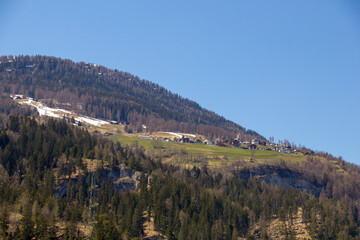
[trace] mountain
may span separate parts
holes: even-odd
[[[265,140],[262,136],[220,116],[215,113],[205,109],[195,102],[177,95],[154,83],[140,79],[132,74],[116,70],[112,70],[102,66],[82,62],[76,63],[58,58],[42,56],[24,56],[10,57],[2,56],[0,60],[0,91],[4,93],[22,94],[37,99],[51,99],[50,105],[65,107],[72,109],[81,114],[103,119],[129,122],[135,125],[145,124],[150,131],[175,131],[196,133],[211,137],[234,137],[239,133],[244,140],[249,140],[254,137]]]
[[[292,148],[287,144],[272,145],[261,136],[201,107],[194,102],[174,94],[159,86],[126,73],[91,64],[41,56],[0,57],[0,60],[0,132],[0,239],[246,239],[360,239],[360,167],[326,153],[317,153],[304,149],[298,153],[278,152],[275,148]],[[211,138],[223,137],[223,146],[159,141],[176,133],[162,131],[179,131],[195,137],[200,133]],[[243,141],[257,137],[264,142],[255,144],[255,149],[243,149],[239,146],[235,148],[227,142],[236,134],[240,134]],[[20,94],[31,98],[14,100],[8,94]],[[110,124],[110,120],[123,121],[131,124]],[[125,132],[127,127],[135,129],[136,135]],[[146,133],[139,134],[144,128],[146,124]],[[109,136],[103,133],[110,132],[116,133]],[[149,140],[151,136],[158,140]]]

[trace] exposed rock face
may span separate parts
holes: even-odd
[[[68,182],[64,182],[64,183],[59,186],[61,187],[59,187],[54,190],[54,194],[60,197],[61,198],[65,197],[67,192],[68,186]]]
[[[114,188],[119,191],[125,191],[126,189],[135,190],[136,186],[136,182],[135,181],[133,182],[126,181],[122,181],[120,182],[114,183]]]
[[[254,169],[250,169],[240,170],[235,173],[242,179],[248,180],[251,176],[264,181],[268,184],[274,185],[286,188],[293,188],[298,189],[302,191],[306,191],[312,194],[317,197],[319,196],[322,189],[321,185],[313,182],[308,179],[302,174],[298,172],[285,168],[276,167],[272,166],[265,166]]]
[[[123,168],[117,168],[109,170],[105,169],[102,172],[103,176],[104,175],[111,178],[113,181],[118,179],[119,178],[131,178],[133,175],[133,171],[132,173],[131,169]]]
[[[130,169],[123,167],[118,167],[120,168],[108,169],[103,169],[100,173],[100,176],[94,177],[96,178],[99,177],[99,183],[96,184],[100,185],[103,180],[106,182],[109,177],[114,185],[114,189],[121,191],[125,191],[127,189],[131,190],[135,190],[138,179],[139,174],[141,175],[141,173],[140,173],[134,174],[131,169]],[[65,197],[67,192],[68,185],[69,181],[64,181],[59,187],[54,190],[54,193],[60,197]],[[73,185],[76,187],[78,180],[77,178],[72,178],[74,179],[71,179]],[[95,173],[95,175],[98,175],[99,173]]]
[[[116,169],[108,170],[103,169],[102,174],[105,178],[111,178],[112,181],[115,189],[120,191],[124,191],[127,189],[134,190],[136,187],[136,181],[134,178],[134,173],[130,170],[132,169],[122,168],[114,168]]]

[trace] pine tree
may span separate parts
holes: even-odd
[[[48,239],[48,224],[46,220],[42,214],[41,213],[35,218],[35,222],[36,228],[34,232],[34,237],[37,239],[44,239],[42,240]]]
[[[2,213],[0,220],[0,232],[1,236],[5,239],[6,238],[8,234],[9,224],[10,224],[9,219],[9,214],[7,208],[5,207]]]
[[[52,213],[51,217],[47,233],[47,239],[52,240],[57,239],[56,232],[57,234],[57,230],[58,230],[56,225],[55,224],[56,220],[55,222],[55,215],[53,214]]]
[[[34,224],[32,220],[32,213],[31,204],[29,203],[25,205],[23,213],[23,216],[20,228],[20,238],[23,240],[29,240],[33,238],[34,234]]]
[[[232,234],[232,240],[237,240],[238,238],[238,233],[236,229],[237,228],[234,228]]]
[[[97,221],[94,228],[94,234],[95,240],[115,240],[120,238],[119,235],[119,234],[116,228],[113,220],[106,214],[104,214],[96,216],[96,221]]]

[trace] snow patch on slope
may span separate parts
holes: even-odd
[[[40,102],[35,101],[31,99],[27,99],[27,101],[22,101],[18,103],[23,104],[24,104],[32,106],[36,108],[39,113],[40,116],[45,116],[57,118],[63,118],[64,116],[75,115],[73,116],[76,121],[84,122],[95,126],[99,126],[107,124],[109,124],[108,122],[98,119],[85,116],[78,116],[71,112],[63,109],[55,108],[51,108],[47,106],[46,106]]]
[[[84,116],[82,117],[73,117],[78,121],[85,122],[92,125],[99,126],[107,124],[109,124],[108,122],[101,120],[93,118],[88,117],[84,117]]]

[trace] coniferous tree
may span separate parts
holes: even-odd
[[[34,236],[34,224],[32,220],[32,214],[31,207],[30,203],[27,203],[24,208],[23,213],[23,217],[21,221],[20,230],[20,238],[23,240],[29,240],[33,238]]]
[[[0,220],[0,234],[5,240],[8,235],[9,223],[10,225],[9,218],[9,213],[6,207],[4,207],[4,208],[1,215]]]

